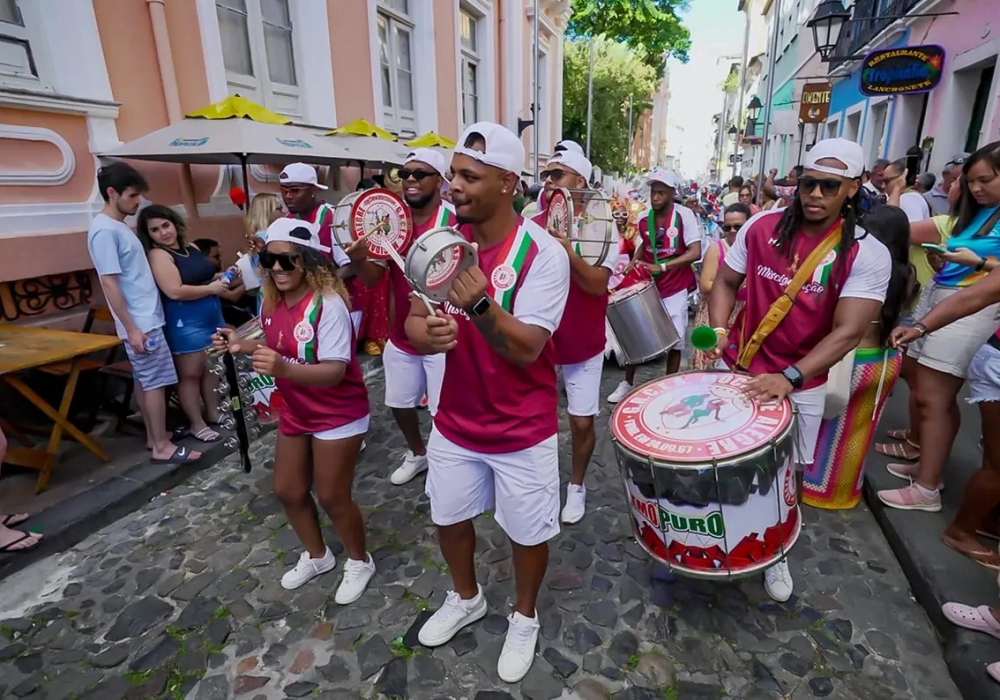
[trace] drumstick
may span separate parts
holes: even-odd
[[[418,290],[418,286],[406,273],[405,263],[395,248],[386,242],[383,247],[387,252],[389,256],[401,271],[413,290],[414,295],[418,297],[423,303],[431,316],[436,316],[435,310],[427,296]],[[366,239],[377,230],[373,229],[361,235],[358,240]]]

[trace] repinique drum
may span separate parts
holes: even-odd
[[[584,195],[584,206],[577,219],[576,233],[570,236],[570,240],[574,241],[574,249],[586,262],[595,267],[600,266],[612,255],[618,251],[612,251],[612,245],[614,226],[610,201],[599,192],[587,191]]]
[[[766,569],[783,558],[796,541],[801,528],[793,456],[796,417],[790,400],[768,403],[747,399],[741,391],[750,375],[716,371],[676,373],[637,387],[617,405],[610,420],[613,438],[636,539],[649,554],[679,574],[696,578],[729,579],[745,577]]]
[[[260,423],[269,423],[277,420],[280,407],[280,392],[276,392],[274,378],[261,375],[251,369],[247,370],[239,369],[240,365],[244,362],[237,365],[239,375],[247,379],[244,397],[251,403],[250,407],[255,412]],[[264,334],[258,318],[254,318],[236,329],[239,339],[260,340],[264,338]],[[209,355],[214,357],[218,354],[214,350],[210,350]]]
[[[606,313],[606,317],[626,363],[636,365],[658,357],[674,347],[681,340],[662,304],[658,290],[652,282],[647,281],[624,289],[616,290],[610,297]]]
[[[563,238],[571,236],[572,224],[574,219],[573,202],[570,191],[565,188],[557,188],[549,195],[546,210],[546,229]]]
[[[367,238],[370,258],[383,260],[393,257],[388,248],[398,251],[405,250],[412,235],[412,215],[400,196],[387,189],[372,189],[349,194],[340,201],[334,211],[334,234],[341,245],[347,245],[363,236]]]
[[[443,302],[447,300],[452,282],[461,271],[478,264],[478,257],[475,247],[455,230],[449,227],[438,227],[430,230],[421,235],[411,246],[405,260],[404,273],[415,289],[434,301]]]

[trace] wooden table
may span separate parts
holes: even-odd
[[[53,426],[45,449],[10,446],[4,461],[40,471],[35,491],[40,493],[46,489],[58,452],[64,431],[103,461],[108,461],[108,455],[95,441],[72,424],[68,417],[79,376],[81,360],[89,354],[109,349],[121,343],[117,337],[99,334],[71,332],[13,325],[0,325],[0,379],[27,399],[53,421]],[[17,376],[18,372],[66,361],[72,362],[58,411],[52,407]]]

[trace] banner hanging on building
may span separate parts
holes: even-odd
[[[832,85],[828,82],[821,83],[811,83],[803,86],[800,101],[799,123],[825,123],[829,114],[832,90]]]
[[[860,73],[860,91],[865,95],[872,96],[922,93],[930,91],[938,85],[942,77],[945,55],[944,49],[936,45],[917,46],[875,51],[867,55],[863,61]]]

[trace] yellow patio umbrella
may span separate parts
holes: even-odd
[[[392,133],[374,124],[363,118],[359,118],[346,125],[331,130],[325,135],[345,135],[375,137],[392,141],[398,140]]]
[[[398,141],[393,134],[362,118],[325,133],[331,143],[351,154],[352,160],[356,160],[363,168],[365,164],[386,166],[400,165],[404,163],[407,152],[406,147]]]
[[[260,105],[238,95],[235,95],[185,115],[189,118],[220,119],[245,118],[261,123],[282,125],[292,123],[289,118],[271,111]]]
[[[414,148],[436,148],[452,149],[456,146],[456,142],[432,131],[405,142],[405,145]]]

